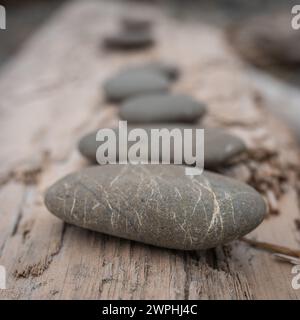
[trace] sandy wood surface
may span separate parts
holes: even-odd
[[[198,299],[300,299],[300,291],[292,288],[291,264],[278,262],[268,253],[254,249],[239,240],[215,249],[198,252],[183,252],[153,247],[95,233],[65,224],[48,212],[43,203],[43,194],[46,188],[59,178],[86,165],[76,149],[76,143],[83,134],[100,126],[113,125],[117,120],[117,107],[105,103],[101,89],[102,81],[123,65],[155,59],[167,60],[177,63],[183,71],[182,76],[173,87],[172,91],[190,94],[208,104],[209,112],[205,120],[206,125],[225,127],[245,139],[254,155],[226,172],[242,180],[251,180],[254,186],[264,187],[265,183],[261,170],[271,176],[270,169],[282,171],[284,188],[278,187],[280,179],[273,178],[266,193],[277,214],[271,216],[249,237],[299,249],[300,232],[293,221],[300,218],[296,182],[298,154],[289,130],[270,116],[256,91],[247,80],[243,64],[226,42],[224,32],[206,24],[176,21],[153,9],[135,7],[133,10],[147,12],[156,22],[155,33],[158,45],[153,49],[136,53],[108,53],[100,49],[101,38],[113,28],[124,11],[120,4],[90,0],[69,2],[41,29],[32,38],[18,55],[7,64],[0,75],[0,126],[1,130],[0,177],[0,264],[6,267],[8,273],[7,290],[0,290],[0,299],[27,299]],[[260,160],[258,153],[269,149],[276,154]],[[250,170],[251,164],[262,164],[259,170]]]

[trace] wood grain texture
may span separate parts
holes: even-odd
[[[1,147],[0,160],[1,165],[0,180],[0,264],[5,266],[8,273],[7,290],[0,290],[0,298],[5,299],[230,299],[300,299],[300,291],[293,290],[291,283],[291,265],[277,261],[268,253],[250,248],[247,244],[237,241],[215,249],[198,252],[183,252],[158,248],[95,233],[65,224],[49,213],[42,202],[45,189],[59,178],[86,165],[76,150],[77,140],[84,134],[100,126],[109,126],[117,121],[117,107],[107,104],[104,100],[100,85],[105,79],[123,65],[156,59],[169,60],[178,64],[183,71],[182,78],[173,86],[173,91],[190,94],[208,104],[209,111],[204,124],[223,126],[245,139],[251,149],[271,148],[278,151],[276,160],[269,160],[269,167],[262,163],[267,168],[276,166],[272,161],[280,162],[279,170],[285,168],[284,192],[280,191],[276,199],[279,214],[270,217],[250,236],[260,240],[297,248],[299,244],[299,234],[294,223],[299,214],[295,164],[299,160],[294,141],[286,127],[270,116],[265,109],[257,91],[252,88],[247,80],[244,67],[227,43],[223,31],[204,24],[188,22],[182,23],[165,16],[157,9],[136,6],[129,11],[146,12],[156,21],[155,31],[158,45],[153,49],[136,53],[108,53],[100,50],[100,43],[104,34],[113,28],[121,14],[125,11],[121,4],[89,0],[68,2],[43,28],[39,30],[18,55],[7,64],[0,76]],[[242,180],[249,179],[249,159],[243,165],[234,167],[226,172]],[[258,163],[253,160],[252,165],[256,166],[255,176],[258,171]]]

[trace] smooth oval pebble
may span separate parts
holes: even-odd
[[[107,165],[87,168],[67,176],[60,180],[48,189],[45,198],[45,203],[49,211],[66,222],[88,229],[123,238],[172,249],[195,250],[210,248],[223,244],[247,234],[261,223],[266,213],[266,206],[264,200],[253,188],[235,180],[219,175],[207,172],[199,176],[185,176],[185,167],[173,165]]]
[[[150,32],[146,31],[128,30],[124,31],[122,31],[119,33],[114,34],[110,35],[105,38],[103,43],[106,48],[111,49],[127,50],[134,49],[144,49],[149,47],[153,45],[154,44],[154,40]]]
[[[132,98],[124,102],[120,108],[119,113],[120,118],[129,122],[138,123],[169,122],[195,122],[204,115],[206,109],[205,105],[186,95],[156,94]]]
[[[220,129],[210,128],[204,130],[204,160],[205,168],[212,170],[219,168],[226,165],[232,160],[247,150],[243,141],[237,137]],[[192,146],[193,154],[195,154],[196,147],[195,130],[197,127],[193,125],[189,125],[182,123],[173,124],[159,123],[161,124],[141,125],[134,125],[128,126],[128,132],[135,128],[140,128],[145,129],[149,137],[148,146],[148,161],[151,157],[150,147],[151,145],[151,129],[160,129],[165,128],[169,130],[179,128],[183,137],[183,129],[193,129],[193,144]],[[96,141],[96,135],[97,131],[94,131],[81,138],[78,144],[78,148],[81,154],[93,163],[96,163],[96,154],[97,148],[104,142]],[[116,140],[117,162],[119,158],[118,147],[119,143],[118,138],[118,128],[113,128],[117,138]],[[170,159],[171,163],[174,163],[174,148],[173,144],[170,144]],[[128,149],[136,142],[128,141]],[[161,161],[161,154],[160,159]]]
[[[114,101],[121,101],[138,95],[154,93],[161,92],[166,92],[169,88],[170,81],[163,75],[157,72],[153,72],[147,70],[139,72],[123,72],[116,75],[106,81],[103,88],[106,96],[107,100]]]
[[[121,21],[121,24],[125,30],[134,31],[140,31],[140,30],[149,32],[152,27],[153,23],[150,19],[144,18],[141,17],[141,18],[134,16],[124,16]]]
[[[143,64],[131,65],[126,67],[121,70],[119,74],[124,74],[134,72],[157,72],[167,77],[167,79],[168,79],[172,81],[178,79],[180,73],[179,68],[175,65],[171,63],[162,62],[156,61],[152,62],[151,62]]]

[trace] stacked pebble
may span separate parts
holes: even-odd
[[[262,197],[251,187],[245,184],[218,174],[205,171],[201,176],[185,176],[185,165],[174,165],[174,151],[177,146],[170,146],[171,164],[152,165],[148,164],[109,164],[102,166],[92,166],[64,177],[47,190],[45,201],[46,206],[55,215],[69,223],[100,232],[153,245],[174,249],[191,250],[205,249],[217,246],[247,234],[261,223],[266,213],[266,206]],[[107,100],[121,103],[119,113],[120,118],[129,122],[128,130],[139,127],[148,131],[154,128],[181,129],[189,128],[194,129],[199,128],[195,123],[206,113],[206,106],[186,95],[168,93],[169,87],[179,76],[179,69],[173,65],[156,62],[143,65],[127,67],[111,78],[104,85],[104,90]],[[204,159],[205,169],[215,170],[225,165],[246,150],[245,144],[238,138],[220,129],[207,128],[204,135],[205,150]],[[79,143],[79,152],[92,162],[96,162],[96,151],[101,143],[96,141],[96,130],[82,138]],[[125,20],[125,33],[136,32],[142,30],[150,35],[150,26],[146,22]],[[197,147],[193,138],[193,148]],[[134,143],[127,143],[129,148]]]

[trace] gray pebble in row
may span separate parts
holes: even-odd
[[[159,72],[146,70],[142,70],[138,72],[135,70],[132,71],[122,72],[110,78],[105,82],[103,87],[105,95],[108,101],[119,102],[132,97],[145,94],[160,93],[168,91],[170,83],[166,76],[165,76]]]
[[[154,40],[152,34],[146,30],[122,30],[117,33],[109,35],[105,37],[103,43],[104,47],[108,49],[121,50],[130,50],[143,49],[148,48],[154,45]]]
[[[206,110],[206,106],[202,103],[186,95],[156,94],[145,95],[127,100],[120,107],[119,114],[120,118],[129,122],[140,123],[167,122],[195,122],[199,120],[199,118],[203,116]]]

